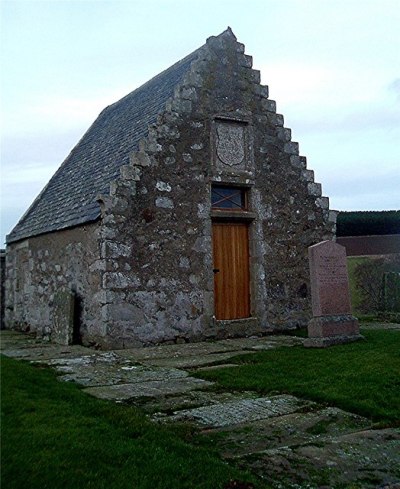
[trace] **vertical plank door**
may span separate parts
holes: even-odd
[[[213,245],[214,267],[214,291],[215,313],[216,318],[222,320],[246,318],[250,316],[249,260],[248,225],[244,223],[213,223]]]

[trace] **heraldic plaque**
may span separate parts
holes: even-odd
[[[247,124],[231,122],[229,121],[216,121],[215,131],[216,130],[215,148],[216,154],[216,167],[220,170],[236,170],[243,171],[247,169],[247,131]]]

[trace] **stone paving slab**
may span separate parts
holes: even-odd
[[[310,489],[324,487],[328,488],[343,487],[362,489],[374,489],[388,483],[395,483],[400,481],[400,430],[391,429],[383,430],[369,430],[352,433],[327,439],[320,443],[315,442],[298,446],[284,446],[259,453],[248,455],[239,459],[239,465],[261,477],[277,489],[306,488]]]
[[[168,345],[162,345],[153,347],[139,348],[133,348],[121,350],[115,350],[116,353],[135,362],[141,362],[154,360],[158,362],[162,359],[167,359],[169,360],[196,357],[217,354],[232,353],[231,356],[241,354],[248,350],[256,351],[276,348],[282,346],[288,346],[301,345],[303,342],[303,338],[288,336],[266,336],[264,337],[238,338],[224,340],[220,340],[215,342],[204,342]]]
[[[231,359],[231,358],[240,354],[251,354],[255,352],[251,351],[247,351],[239,352],[235,350],[230,352],[218,353],[204,354],[195,356],[185,357],[162,358],[158,359],[156,358],[148,360],[142,360],[141,363],[151,366],[159,366],[191,369],[203,366],[210,366],[215,363]]]
[[[188,372],[172,368],[156,367],[152,367],[140,365],[133,365],[130,361],[123,358],[113,352],[102,352],[96,354],[83,356],[74,358],[54,359],[48,360],[46,363],[56,369],[61,374],[61,380],[68,381],[73,381],[87,387],[103,386],[121,384],[145,383],[151,381],[159,381],[167,383],[173,380],[188,377]]]
[[[304,338],[293,336],[284,335],[274,336],[272,335],[259,338],[260,337],[255,337],[236,339],[232,339],[220,340],[219,344],[224,346],[228,348],[233,348],[237,349],[242,350],[248,349],[257,351],[258,350],[267,350],[277,348],[283,346],[294,346],[303,344]],[[241,348],[234,348],[239,346]]]
[[[317,442],[333,436],[368,429],[371,425],[370,421],[363,417],[349,413],[337,408],[331,407],[326,408],[311,406],[312,410],[307,412],[298,412],[245,424],[230,426],[224,428],[203,430],[212,440],[214,445],[220,449],[224,458],[234,458],[284,446],[293,446],[306,443]]]
[[[89,354],[93,354],[93,350],[78,345],[68,346],[59,346],[50,344],[35,345],[16,347],[14,346],[7,348],[3,346],[2,353],[6,356],[18,359],[21,359],[29,361],[46,362],[51,359],[64,358],[73,358]]]
[[[247,399],[255,399],[260,396],[254,392],[226,392],[228,391],[219,392],[212,390],[195,390],[155,399],[140,399],[137,401],[132,402],[151,415],[153,420],[161,422],[170,422],[170,416],[176,414],[180,411],[196,408],[202,406],[206,406]]]
[[[5,355],[50,365],[58,371],[61,380],[75,381],[85,387],[84,392],[97,397],[136,405],[142,408],[156,420],[165,422],[188,421],[197,424],[202,432],[210,437],[225,457],[260,476],[275,488],[285,489],[350,487],[354,489],[383,487],[383,483],[393,483],[390,487],[396,487],[395,481],[400,481],[400,431],[395,429],[379,430],[366,429],[369,425],[366,419],[332,408],[323,408],[315,403],[287,395],[266,397],[259,397],[255,393],[221,392],[211,388],[213,383],[190,377],[188,369],[215,368],[214,362],[224,362],[236,355],[285,346],[301,345],[305,339],[288,336],[235,339],[210,342],[102,352],[78,346],[64,346],[42,343],[33,336],[9,331],[1,331],[1,347]]]
[[[184,410],[177,413],[170,417],[170,421],[190,421],[202,425],[213,427],[222,427],[235,425],[283,415],[308,408],[316,404],[311,401],[302,400],[290,395],[279,395],[277,396],[265,397],[253,399],[242,399],[188,410]]]
[[[180,394],[188,392],[194,389],[203,389],[214,385],[210,382],[190,377],[172,379],[167,382],[164,380],[140,382],[132,384],[127,384],[111,385],[96,387],[89,387],[83,390],[87,393],[98,398],[116,401],[128,401],[137,398],[161,398],[168,395],[175,394]]]
[[[162,345],[153,347],[135,348],[131,348],[120,350],[114,350],[117,354],[134,362],[139,362],[163,359],[195,357],[200,355],[215,354],[235,350],[232,346],[222,345],[216,342],[201,342],[197,343],[192,343],[168,345]]]

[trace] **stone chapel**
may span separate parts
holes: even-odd
[[[311,315],[311,305],[307,250],[309,246],[334,237],[336,213],[329,210],[329,203],[299,150],[268,92],[268,87],[260,84],[260,72],[252,68],[252,60],[229,28],[218,36],[210,37],[204,45],[120,100],[104,109],[74,148],[7,238],[6,293],[6,327],[34,331],[40,336],[58,342],[80,341],[84,344],[120,348],[169,342],[191,341],[269,333],[306,325]],[[67,318],[60,321],[60,309]]]

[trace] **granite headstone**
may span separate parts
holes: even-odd
[[[307,347],[323,347],[357,340],[362,338],[359,332],[358,320],[352,315],[347,267],[346,248],[332,241],[324,241],[308,248],[311,283],[312,308],[313,316],[308,325],[308,338],[303,345]]]

